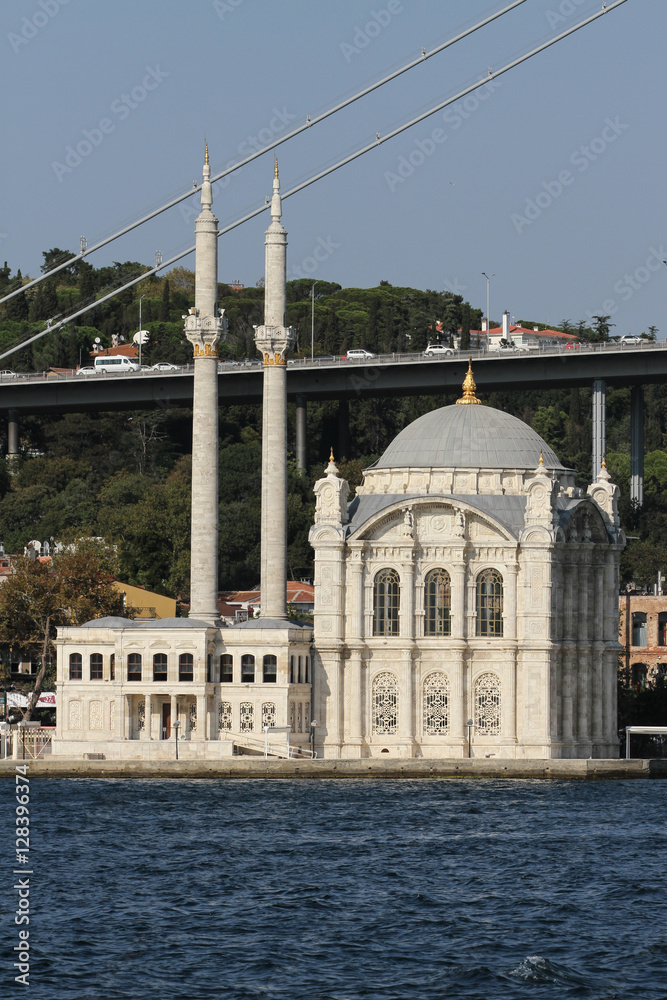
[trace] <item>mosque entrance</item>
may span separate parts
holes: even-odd
[[[169,701],[162,704],[162,721],[161,734],[163,739],[169,739],[171,734],[171,706]]]

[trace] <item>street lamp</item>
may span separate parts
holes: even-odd
[[[180,723],[177,719],[173,724],[175,736],[175,759],[178,760],[178,732]]]
[[[142,300],[145,294],[140,296],[139,301],[139,365],[141,370],[142,356],[142,342],[143,338],[142,315]]]
[[[468,731],[468,758],[471,759],[471,737],[472,729],[474,722],[472,718],[469,718],[466,723]]]
[[[312,720],[310,724],[311,738],[312,757],[315,758],[315,729],[318,724],[317,720]]]
[[[490,279],[495,276],[495,272],[490,275],[487,275],[486,272],[482,272],[482,275],[486,278],[487,286],[487,346],[488,344],[488,338],[490,330],[489,300],[490,298]]]

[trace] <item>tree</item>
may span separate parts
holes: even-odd
[[[57,626],[82,625],[87,620],[109,615],[131,617],[124,605],[123,595],[114,588],[111,569],[114,559],[114,551],[92,539],[80,539],[76,544],[53,558],[50,564],[22,556],[15,561],[12,574],[0,589],[0,641],[16,646],[38,658],[40,665],[28,706],[24,713],[24,721],[29,721],[39,698],[45,678]]]
[[[169,281],[165,279],[163,290],[160,314],[160,320],[165,321],[169,321],[170,317],[170,290]]]
[[[461,333],[460,350],[465,351],[470,349],[470,337],[471,315],[470,307],[467,302],[463,304],[461,311]]]

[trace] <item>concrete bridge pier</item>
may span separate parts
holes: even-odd
[[[19,423],[18,412],[15,408],[8,411],[7,456],[7,460],[19,457]]]
[[[592,403],[592,482],[596,482],[606,451],[606,385],[603,379],[594,379],[592,386],[592,392],[593,396]]]
[[[643,506],[644,494],[644,393],[642,385],[634,385],[631,390],[631,467],[630,490],[631,501],[639,506]]]
[[[307,400],[305,395],[299,394],[296,398],[296,455],[297,469],[305,472],[307,465]]]

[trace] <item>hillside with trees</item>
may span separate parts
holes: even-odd
[[[8,552],[19,551],[31,539],[67,541],[83,534],[102,538],[117,548],[120,579],[188,600],[189,567],[191,412],[183,408],[145,411],[21,417],[21,457],[15,470],[0,460],[0,539]],[[452,293],[392,286],[384,280],[371,289],[343,288],[334,282],[316,281],[314,308],[315,354],[341,354],[355,346],[381,353],[421,351],[432,338],[447,342],[454,332],[480,328],[482,312]],[[191,349],[183,335],[183,315],[194,302],[194,273],[179,266],[162,277],[148,276],[129,290],[13,355],[8,364],[20,373],[85,365],[97,337],[104,347],[120,336],[128,344],[139,327],[139,300],[141,296],[142,325],[151,335],[143,353],[147,364],[165,360],[182,365],[191,361]],[[642,510],[634,510],[629,500],[629,389],[607,391],[607,465],[621,492],[624,529],[634,537],[622,559],[623,580],[652,584],[659,568],[667,575],[667,387],[650,385],[646,390],[646,500]],[[259,406],[220,406],[220,589],[251,586],[259,580],[260,410]],[[97,269],[83,260],[0,306],[0,348],[7,350],[43,329],[45,320],[70,314],[149,269],[137,262],[118,262]],[[565,465],[576,467],[582,487],[591,479],[591,392],[582,389],[483,394],[482,399],[525,420],[553,447]],[[313,486],[337,441],[338,403],[308,403],[308,469],[298,473],[294,460],[294,411],[289,407],[290,451],[288,510],[288,562],[290,577],[311,577],[312,557],[307,537],[314,510]],[[353,487],[360,483],[362,469],[373,461],[405,425],[430,409],[453,402],[456,395],[375,399],[361,396],[349,402],[350,453],[338,463]],[[263,321],[263,284],[250,287],[218,286],[229,327],[220,356],[238,359],[254,356],[253,326]],[[287,322],[297,328],[297,356],[311,355],[311,280],[301,279],[287,283]],[[583,340],[608,340],[613,333],[608,317],[600,316],[590,326],[563,321],[559,327]],[[25,279],[6,264],[0,271],[0,296],[22,285]],[[64,258],[57,247],[44,253],[44,273]]]

